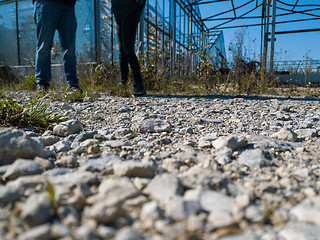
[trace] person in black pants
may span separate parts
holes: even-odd
[[[133,73],[134,81],[134,95],[137,96],[147,95],[143,84],[139,62],[134,50],[136,37],[137,28],[143,9],[145,5],[145,0],[111,0],[112,5],[111,9],[116,21],[116,30],[119,48],[120,85],[126,86],[128,80],[129,64]]]

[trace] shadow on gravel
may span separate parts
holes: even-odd
[[[221,95],[216,94],[212,95],[148,95],[144,97],[166,98],[185,98],[214,99],[233,99],[242,98],[248,100],[271,100],[275,99],[281,101],[291,100],[296,101],[320,101],[320,98],[312,97],[313,96],[299,97],[294,97],[268,96],[254,96],[236,95],[230,96],[232,95]]]

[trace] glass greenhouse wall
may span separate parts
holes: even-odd
[[[168,75],[185,75],[193,71],[199,60],[197,53],[205,51],[213,57],[215,66],[218,66],[225,57],[224,39],[221,31],[213,34],[206,31],[206,27],[200,20],[200,12],[197,6],[191,6],[187,0],[148,0],[138,28],[136,48],[140,57],[144,57],[146,65],[152,63],[163,67]],[[104,62],[117,64],[118,46],[115,31],[115,22],[111,13],[111,0],[102,1],[98,0],[78,0],[76,4],[76,12],[78,24],[76,46],[77,55],[79,63],[96,62]],[[33,15],[33,5],[31,0],[14,1],[10,0],[0,0],[0,64],[14,66],[33,65],[35,56],[36,32]],[[61,63],[60,44],[56,33],[52,51],[52,63]]]

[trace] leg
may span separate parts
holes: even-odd
[[[77,25],[74,8],[74,6],[69,6],[65,4],[62,12],[62,16],[59,22],[58,29],[60,42],[63,54],[63,63],[65,75],[66,80],[70,88],[71,87],[78,87],[79,83],[77,76],[77,66],[75,50],[76,31]]]
[[[121,22],[121,43],[123,52],[127,59],[129,63],[133,73],[134,79],[134,85],[142,85],[142,79],[139,61],[135,53],[134,49],[136,37],[136,33],[138,24],[139,17],[140,15],[138,11],[137,11],[122,21]]]
[[[35,70],[35,75],[38,84],[49,86],[51,79],[51,52],[52,44],[56,28],[57,28],[60,13],[59,12],[60,5],[54,2],[42,0],[35,3],[35,19],[37,31],[37,43],[36,47]]]
[[[123,50],[122,37],[122,24],[117,22],[116,25],[116,30],[117,38],[119,45],[119,61],[120,79],[120,84],[124,86],[125,85],[126,85],[128,78],[128,74],[129,70],[128,65],[128,61],[125,54]]]

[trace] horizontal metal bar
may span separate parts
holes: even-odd
[[[212,28],[208,30],[217,30],[230,29],[235,28],[248,27],[252,27],[261,26],[261,23],[256,23],[258,24],[252,24],[236,25],[231,26],[216,28]],[[276,24],[282,24],[295,22],[306,21],[316,20],[320,20],[320,18],[312,18],[308,19],[302,19],[292,20],[288,21],[276,22]],[[271,23],[268,24],[271,25]]]
[[[316,28],[314,29],[309,29],[297,30],[283,31],[275,32],[276,35],[285,34],[297,33],[312,32],[320,31],[320,28]],[[270,33],[269,34],[270,36]]]

